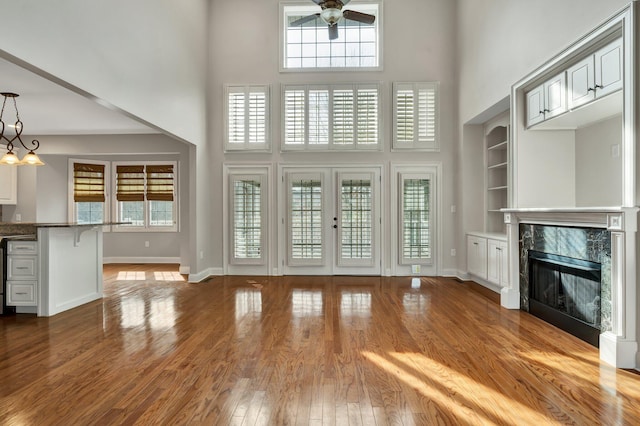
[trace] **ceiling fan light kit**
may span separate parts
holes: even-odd
[[[39,141],[34,139],[31,143],[32,148],[27,147],[22,141],[21,136],[23,129],[23,124],[20,119],[16,101],[18,94],[9,92],[0,93],[4,97],[1,111],[0,112],[0,141],[3,140],[7,142],[7,151],[0,160],[0,164],[7,165],[44,165],[45,163],[41,161],[35,152],[40,146]],[[3,118],[6,104],[8,99],[12,99],[16,115],[16,120],[14,125],[5,125]],[[13,151],[15,139],[25,149],[29,151],[21,161]],[[7,127],[13,127],[15,131],[15,135],[10,138],[5,133]]]
[[[347,4],[350,0],[311,0],[322,8],[321,12],[298,19],[288,24],[291,26],[300,26],[306,23],[314,20],[320,17],[328,26],[330,40],[334,40],[338,38],[337,24],[341,19],[345,19],[371,25],[375,22],[375,16],[368,14],[351,10],[342,11],[342,7]]]

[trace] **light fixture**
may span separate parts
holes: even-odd
[[[326,8],[321,11],[320,15],[323,21],[329,25],[335,25],[340,19],[343,15],[341,9],[337,8]]]
[[[0,164],[13,165],[45,165],[34,152],[38,149],[40,145],[39,141],[34,139],[31,143],[32,147],[31,149],[24,144],[21,138],[23,128],[23,124],[20,119],[16,101],[18,94],[7,92],[0,93],[4,98],[1,111],[0,112],[0,140],[5,140],[7,143],[7,152],[0,160]],[[14,107],[16,114],[16,121],[14,125],[5,125],[3,117],[6,104],[8,97],[13,100]],[[15,139],[28,151],[28,152],[21,162],[13,151]],[[6,127],[13,127],[16,135],[10,138],[5,134]]]

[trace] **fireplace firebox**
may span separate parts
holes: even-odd
[[[532,250],[528,250],[529,268],[529,312],[550,323],[597,347],[599,346],[599,335],[601,331],[601,274],[602,268],[600,263]]]

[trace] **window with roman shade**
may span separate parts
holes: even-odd
[[[170,231],[177,230],[176,211],[177,180],[175,172],[177,167],[175,162],[150,162],[141,164],[119,163],[114,163],[116,196],[115,197],[115,216],[118,222],[127,222],[126,226],[121,224],[120,229],[135,229],[144,228],[148,230],[161,230]]]
[[[106,203],[107,193],[106,187],[108,181],[106,175],[106,163],[97,161],[84,161],[70,160],[70,220],[81,224],[102,223],[106,221],[107,215]]]
[[[283,86],[283,150],[368,150],[381,148],[380,135],[380,84],[368,84],[321,85]]]
[[[393,83],[393,149],[412,149],[434,151],[439,151],[438,126],[438,83],[431,82],[427,83]]]
[[[226,128],[225,147],[226,151],[239,150],[266,150],[270,149],[269,126],[270,113],[269,94],[269,86],[230,86],[225,87],[225,124]]]
[[[100,164],[74,163],[74,180],[73,184],[74,190],[74,202],[105,202],[105,164]]]

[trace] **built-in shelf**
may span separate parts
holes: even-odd
[[[503,141],[501,142],[491,146],[488,146],[487,149],[488,151],[495,150],[506,150],[508,141]]]
[[[503,162],[501,163],[500,163],[488,166],[488,170],[489,169],[506,168],[508,163],[507,162]]]
[[[485,123],[485,137],[484,137],[485,149],[485,232],[505,233],[505,224],[500,209],[508,207],[509,163],[509,112],[506,112]]]

